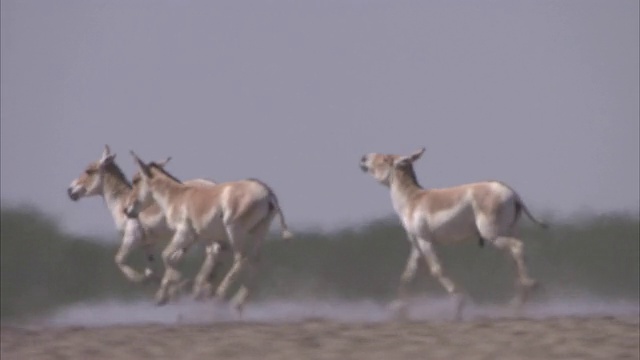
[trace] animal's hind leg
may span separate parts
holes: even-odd
[[[483,248],[485,244],[485,242],[486,242],[484,238],[480,235],[478,241],[478,243],[479,247]]]
[[[464,293],[454,284],[452,280],[445,275],[439,260],[431,243],[432,242],[422,239],[418,239],[417,242],[425,258],[427,264],[431,273],[440,283],[446,290],[456,300],[455,315],[455,319],[457,320],[461,319],[462,312],[465,301]]]
[[[205,248],[205,259],[199,272],[195,278],[193,290],[193,295],[195,299],[200,299],[211,296],[213,290],[213,286],[211,283],[216,271],[220,267],[218,262],[220,254],[222,251],[222,246],[217,242],[215,242]]]
[[[241,317],[247,300],[255,284],[256,274],[258,266],[259,266],[262,244],[267,235],[270,225],[275,214],[272,210],[265,218],[264,218],[250,231],[247,244],[245,246],[248,256],[247,268],[243,278],[241,287],[233,297],[232,302],[237,312],[239,317]]]
[[[239,226],[231,224],[226,225],[226,229],[227,235],[233,251],[233,264],[228,272],[220,283],[215,293],[215,297],[223,301],[231,285],[242,272],[246,266],[247,258],[245,251],[247,236],[246,232]]]
[[[225,297],[231,285],[244,270],[247,264],[248,259],[244,254],[240,253],[235,253],[232,267],[223,279],[216,290],[215,295],[218,299],[223,300]]]
[[[236,311],[239,318],[242,317],[245,305],[250,295],[253,285],[258,264],[256,259],[248,259],[247,265],[244,276],[245,279],[238,290],[234,295],[231,302]]]
[[[497,248],[507,249],[515,262],[517,271],[517,276],[518,294],[515,300],[516,311],[520,310],[522,306],[526,301],[530,293],[537,285],[537,281],[530,277],[527,270],[524,253],[524,245],[521,240],[513,237],[497,237],[494,242]]]
[[[266,229],[268,229],[272,215],[268,208],[268,204],[264,203],[264,207],[258,206],[252,206],[234,214],[226,214],[224,221],[227,238],[232,248],[234,254],[232,267],[223,279],[216,290],[216,298],[223,300],[229,290],[231,285],[245,269],[249,260],[251,247],[251,242],[256,242],[255,246],[257,246],[255,232],[259,230],[261,226],[266,224]]]

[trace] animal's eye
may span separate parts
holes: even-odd
[[[88,169],[84,172],[88,175],[91,175],[95,173],[97,171],[94,169]]]

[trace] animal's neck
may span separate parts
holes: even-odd
[[[166,213],[168,209],[173,196],[182,189],[183,185],[172,180],[167,177],[157,177],[152,180],[150,185],[152,194],[154,200],[162,209]]]
[[[106,205],[109,210],[118,229],[123,229],[126,221],[123,211],[123,205],[126,198],[131,190],[128,184],[121,179],[116,175],[107,172],[104,178],[102,195]]]
[[[390,186],[392,202],[395,210],[399,214],[403,212],[412,197],[422,189],[417,180],[413,168],[410,166],[406,168],[398,168],[394,169],[390,180]]]

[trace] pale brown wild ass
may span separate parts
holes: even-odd
[[[162,209],[169,225],[175,232],[171,241],[162,254],[165,267],[165,273],[156,297],[158,305],[166,302],[168,289],[181,279],[181,273],[177,267],[179,258],[174,256],[197,240],[205,239],[220,239],[226,237],[233,255],[233,265],[215,291],[215,297],[223,301],[228,291],[229,287],[244,270],[249,270],[248,274],[232,301],[240,316],[249,293],[250,286],[262,242],[266,236],[273,218],[279,215],[283,238],[289,238],[293,235],[289,231],[275,193],[264,183],[254,179],[250,179],[221,183],[215,186],[205,187],[194,187],[182,183],[162,168],[152,163],[146,164],[131,152],[142,178],[137,197],[128,204],[126,212],[133,215],[149,206],[154,200]]]
[[[194,299],[199,300],[211,296],[213,291],[213,286],[212,282],[216,271],[219,267],[219,258],[226,246],[227,240],[225,235],[224,237],[205,246],[205,258],[200,270],[194,279],[192,292]],[[142,175],[138,169],[132,178],[132,188],[124,202],[124,210],[131,204],[134,204],[139,195],[142,182]],[[169,256],[172,262],[179,262],[188,250],[189,244],[185,247],[177,250]],[[212,181],[207,181],[195,182],[195,179],[190,181],[185,181],[183,184],[201,186],[213,186],[217,184]],[[182,283],[177,285],[175,289],[169,289],[170,293],[176,294],[181,291]],[[137,211],[125,212],[128,217],[132,218],[136,217]],[[162,163],[151,163],[150,166],[158,166],[164,168],[166,161]],[[180,182],[177,178],[175,181]]]
[[[433,248],[433,243],[450,243],[479,237],[498,248],[507,250],[515,262],[517,269],[517,283],[519,289],[515,304],[518,312],[537,282],[529,276],[525,263],[523,242],[514,236],[514,229],[522,211],[539,226],[547,226],[533,217],[517,193],[504,183],[496,181],[477,182],[448,188],[434,189],[423,189],[418,182],[413,167],[413,162],[420,158],[424,151],[424,148],[408,156],[372,153],[362,156],[360,163],[361,169],[371,175],[380,183],[390,188],[391,200],[395,211],[399,217],[411,243],[411,251],[404,271],[401,277],[398,298],[393,305],[401,316],[406,309],[406,286],[415,276],[418,259],[422,256],[426,262],[431,273],[456,300],[455,318],[461,318],[465,297],[462,290],[451,281],[445,274]]]
[[[157,204],[152,204],[139,214],[139,218],[133,219],[126,217],[124,212],[125,200],[132,190],[132,186],[114,160],[116,155],[111,153],[109,146],[105,145],[103,152],[99,160],[90,163],[79,177],[73,180],[67,191],[70,198],[75,202],[83,197],[100,196],[104,199],[106,205],[113,218],[117,230],[122,236],[122,243],[115,257],[115,263],[129,281],[136,282],[144,282],[154,276],[153,266],[153,249],[155,242],[168,240],[173,232],[167,227],[165,219],[161,209]],[[147,256],[148,263],[144,273],[138,272],[126,263],[128,257],[133,249],[143,246]],[[216,184],[210,180],[196,179],[188,182],[193,185],[203,184],[205,185]],[[157,165],[164,166],[169,159]]]

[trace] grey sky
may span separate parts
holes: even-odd
[[[388,191],[358,170],[358,160],[366,151],[405,153],[424,145],[428,151],[415,168],[423,186],[438,187],[495,178],[511,183],[535,213],[550,211],[565,214],[581,211],[637,210],[639,205],[639,1],[114,1],[1,1],[1,195],[4,202],[30,202],[57,216],[71,232],[113,234],[113,224],[102,201],[95,198],[73,203],[66,196],[65,189],[89,162],[98,159],[104,143],[110,144],[121,167],[130,175],[135,168],[127,151],[134,149],[145,160],[174,156],[169,169],[179,178],[209,177],[219,181],[250,177],[260,177],[275,189],[289,221],[294,226],[341,226],[392,213]]]

